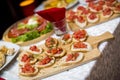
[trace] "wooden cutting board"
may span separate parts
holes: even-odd
[[[92,45],[92,47],[93,49],[89,52],[84,53],[84,57],[83,60],[75,64],[65,65],[66,66],[61,65],[63,66],[60,65],[61,61],[60,59],[57,59],[54,65],[53,65],[49,67],[40,69],[39,73],[35,76],[29,77],[19,75],[20,79],[25,80],[32,80],[45,78],[52,75],[65,71],[81,65],[91,61],[99,57],[100,57],[101,53],[100,55],[100,52],[98,48],[98,45],[102,42],[109,39],[113,38],[113,35],[109,32],[105,32],[105,33],[99,36],[88,36],[87,40],[85,41],[88,42]],[[64,50],[65,48],[69,53],[70,49],[70,46],[71,44],[63,46],[62,46]],[[40,46],[44,48],[44,43],[43,45]]]
[[[68,24],[69,28],[73,31],[75,31],[79,29],[84,29],[97,25],[108,21],[114,19],[118,17],[120,17],[120,14],[113,14],[110,18],[106,18],[102,17],[99,15],[100,17],[99,21],[95,23],[88,23],[86,24],[88,25],[83,28],[79,27],[78,25],[73,22],[68,22]]]

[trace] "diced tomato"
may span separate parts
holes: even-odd
[[[93,20],[98,17],[96,15],[95,13],[91,13],[89,16],[90,19]]]
[[[88,5],[90,7],[92,7],[96,4],[93,2],[89,2]]]
[[[78,53],[74,53],[72,54],[68,54],[66,59],[66,63],[68,61],[75,61],[79,55]]]
[[[38,52],[40,52],[40,48],[39,50],[36,45],[32,45],[34,46],[30,46],[30,50]]]
[[[33,67],[28,63],[23,66],[25,67],[22,67],[22,72],[25,73],[33,73],[35,70],[35,68]]]
[[[86,31],[84,30],[79,30],[73,33],[73,38],[78,39],[78,40],[82,38],[85,38],[86,36]]]
[[[103,5],[105,4],[105,1],[98,1],[98,4],[102,6]]]
[[[44,65],[49,63],[52,59],[53,58],[51,58],[47,56],[48,57],[46,57],[39,62],[39,65]]]
[[[120,4],[116,6],[115,10],[120,11]]]
[[[86,9],[84,10],[83,10],[81,14],[88,15],[86,14],[90,13],[90,9]]]
[[[55,54],[59,54],[63,51],[62,48],[54,48],[47,51],[49,53]]]
[[[66,41],[67,40],[70,38],[70,34],[64,34],[63,38],[62,39]]]
[[[76,17],[75,13],[76,14],[77,13],[71,10],[70,9],[67,13],[68,17],[67,15],[67,19],[70,21],[73,21]]]
[[[86,9],[86,8],[82,6],[78,6],[78,8],[77,9],[82,11]]]
[[[94,10],[99,11],[103,9],[103,6],[101,5],[99,5],[94,8],[96,9]]]
[[[83,16],[80,16],[76,19],[81,23],[85,22],[85,20]]]
[[[74,48],[87,48],[87,45],[82,42],[75,42],[77,43],[74,43],[73,47],[74,45]]]
[[[55,44],[55,43],[54,39],[52,37],[48,37],[50,38],[47,38],[45,42],[46,46],[51,47],[53,47],[51,46]]]
[[[21,59],[22,62],[30,62],[30,57],[26,54],[24,54]]]
[[[109,8],[107,8],[103,10],[103,15],[106,16],[104,15],[109,15],[111,13],[111,9]]]

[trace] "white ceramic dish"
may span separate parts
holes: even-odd
[[[0,42],[0,46],[4,45],[8,48],[14,48],[15,50],[14,49],[14,54],[12,55],[6,56],[6,60],[4,65],[1,67],[0,66],[0,70],[1,70],[9,64],[15,57],[19,51],[20,50],[20,46],[17,45],[9,42],[1,41]]]

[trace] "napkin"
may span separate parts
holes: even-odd
[[[59,21],[65,18],[65,14],[66,10],[65,8],[52,8],[48,9],[42,10],[36,12],[38,15],[42,17],[51,22],[54,22]]]

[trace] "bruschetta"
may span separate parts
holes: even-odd
[[[48,49],[49,48],[57,47],[58,43],[58,40],[57,39],[52,37],[48,37],[45,41],[45,45]]]
[[[66,53],[66,52],[63,48],[57,47],[58,48],[54,48],[47,50],[46,54],[50,56],[59,57],[63,57]]]
[[[27,63],[33,64],[38,60],[32,56],[34,55],[28,52],[25,51],[21,53],[17,59],[19,63],[19,65],[23,65]]]
[[[92,46],[87,42],[76,42],[72,44],[71,47],[71,51],[84,51],[82,52],[86,51],[84,52],[88,51],[91,51],[92,50]]]
[[[74,22],[74,18],[76,17],[76,12],[72,10],[70,10],[66,12],[66,18],[67,22]]]
[[[108,8],[105,8],[101,14],[101,17],[104,18],[110,18],[113,14],[113,13],[112,9]]]
[[[73,39],[73,43],[74,42],[84,41],[87,37],[87,32],[85,30],[81,29],[80,29],[76,31],[75,31],[72,36]]]
[[[55,62],[55,58],[47,55],[40,57],[39,59],[35,64],[35,66],[39,68],[43,68],[48,67],[54,64]]]
[[[114,13],[119,14],[120,14],[120,3],[119,3],[115,4],[114,10],[113,8]]]
[[[62,38],[61,37],[61,42],[64,46],[64,44],[68,44],[72,42],[72,38],[71,34],[64,34]]]
[[[97,23],[99,20],[100,19],[99,14],[91,12],[91,14],[90,12],[87,16],[87,21],[90,23]]]
[[[80,28],[84,28],[87,24],[87,20],[85,16],[79,16],[75,18],[75,22]]]
[[[39,71],[40,70],[36,67],[28,63],[24,64],[26,65],[21,66],[19,70],[19,74],[23,76],[31,76],[29,77],[33,76],[37,75],[37,74]]]
[[[83,58],[84,57],[83,53],[79,52],[72,52],[74,53],[70,53],[65,56],[62,58],[61,59],[61,65],[67,65],[74,64],[80,62]]]
[[[33,45],[29,47],[27,51],[33,54],[40,54],[44,51],[43,50],[40,46]]]

